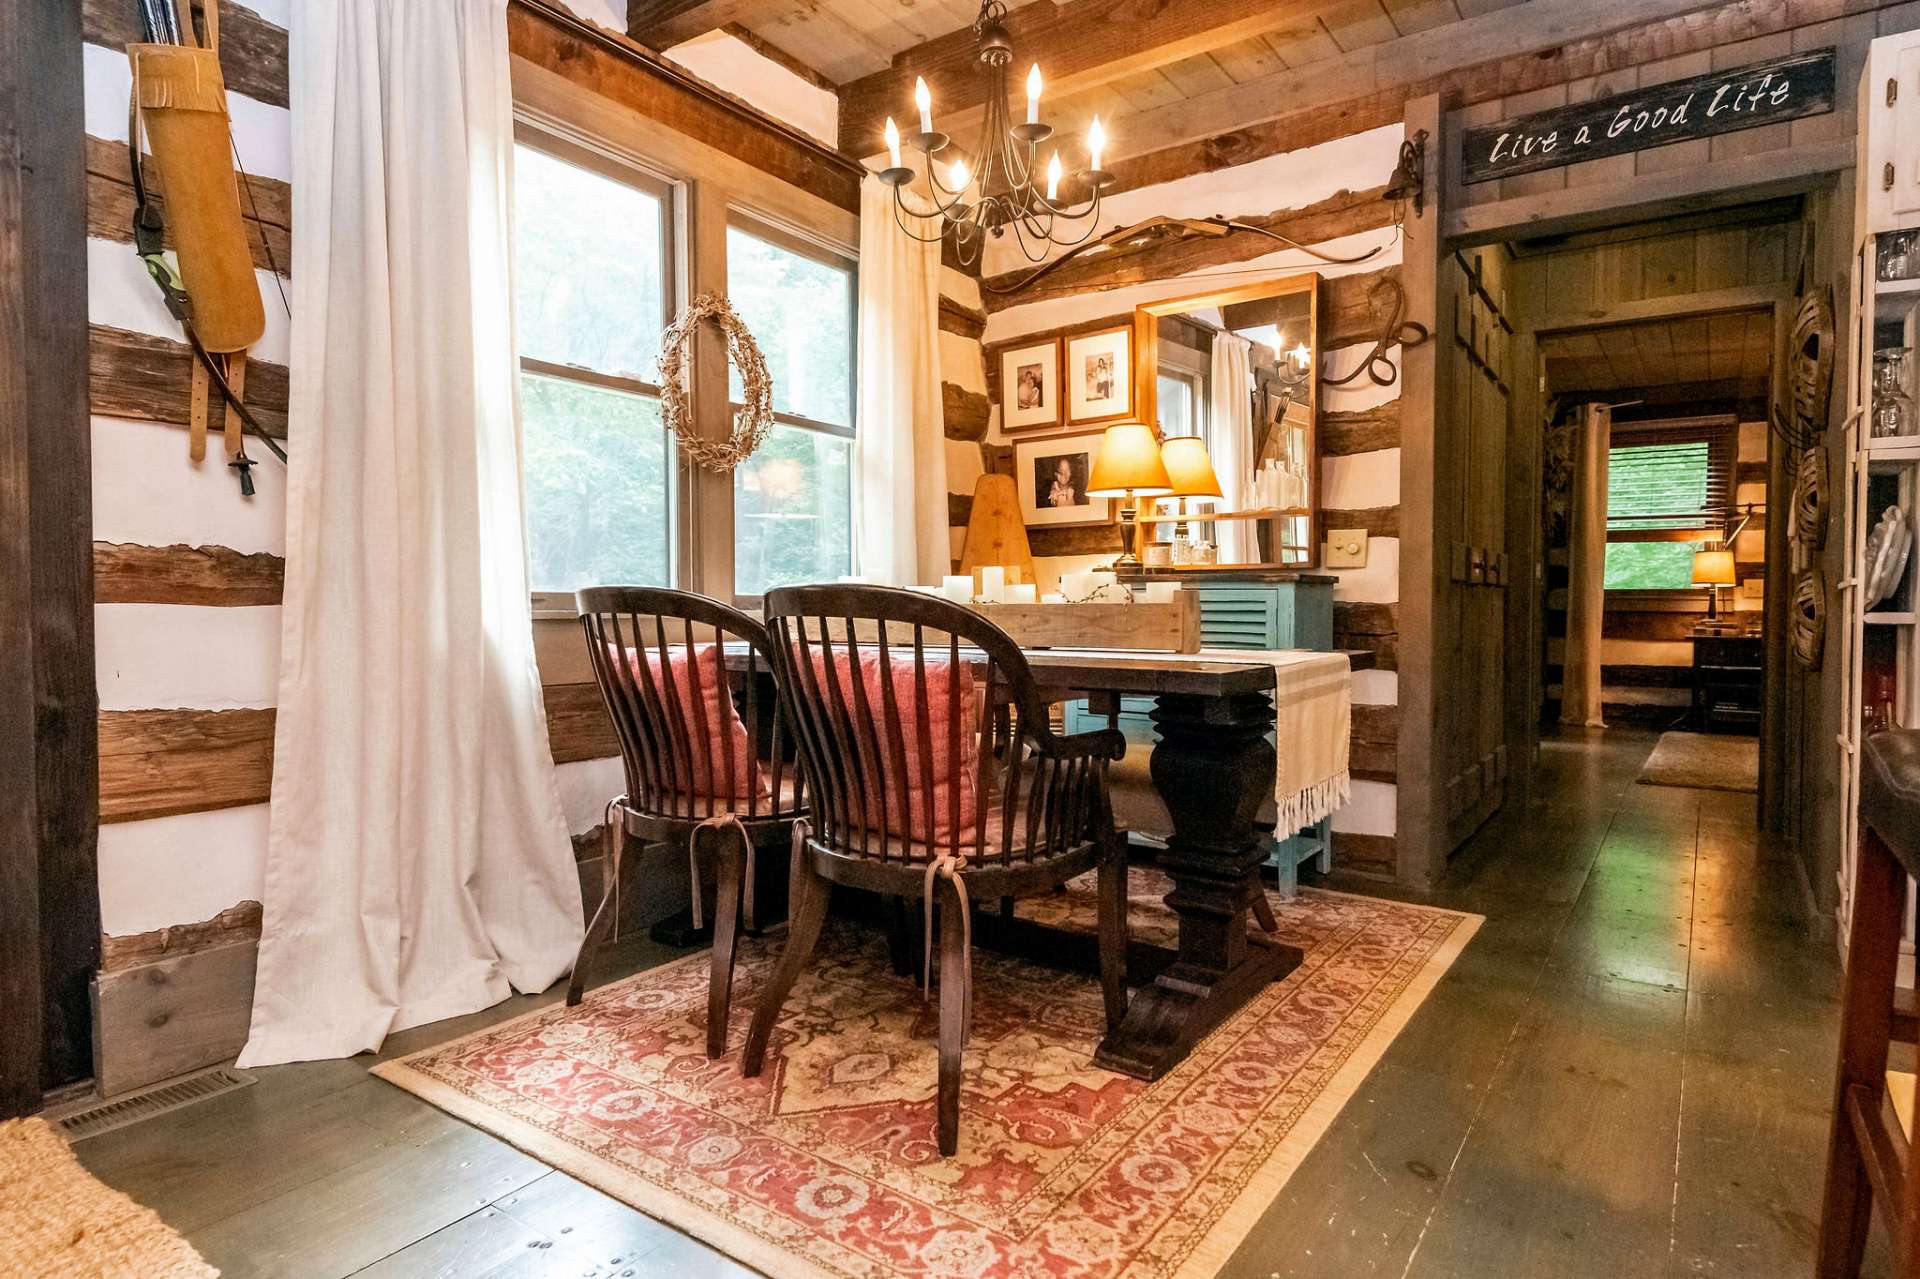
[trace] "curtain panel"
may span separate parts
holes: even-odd
[[[893,191],[870,174],[862,182],[858,298],[858,380],[854,481],[854,532],[857,572],[873,582],[900,586],[938,582],[950,569],[952,559],[947,510],[946,452],[938,339],[940,250],[938,243],[923,243],[907,235],[896,222]]]
[[[387,1033],[486,1007],[515,991],[539,991],[567,972],[582,932],[579,882],[557,794],[531,640],[510,280],[512,115],[504,0],[305,0],[294,6],[290,50],[295,240],[286,583],[264,916],[246,1066],[331,1057],[378,1049]]]

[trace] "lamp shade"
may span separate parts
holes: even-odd
[[[1204,441],[1197,437],[1177,437],[1166,440],[1161,447],[1161,458],[1171,482],[1172,495],[1184,497],[1223,497],[1222,492]]]
[[[1095,497],[1156,496],[1172,493],[1172,482],[1152,428],[1143,423],[1121,423],[1106,428],[1088,483],[1087,495]]]
[[[1735,563],[1732,551],[1727,549],[1705,549],[1694,552],[1692,567],[1692,581],[1694,585],[1707,586],[1733,585],[1736,581]]]

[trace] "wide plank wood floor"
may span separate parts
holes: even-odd
[[[1223,1271],[1234,1279],[1548,1277],[1792,1276],[1809,1273],[1837,1024],[1837,965],[1830,945],[1809,940],[1794,872],[1782,851],[1753,830],[1751,796],[1634,785],[1655,735],[1615,731],[1549,741],[1541,797],[1527,810],[1502,813],[1456,858],[1437,902],[1485,914],[1488,922]],[[94,1173],[156,1209],[231,1279],[443,1276],[462,1279],[701,1277],[751,1273],[705,1247],[366,1074],[371,1058],[264,1069],[256,1086],[77,1146]],[[394,1036],[386,1055],[399,1055],[538,1006],[528,997],[476,1016]],[[646,967],[679,953],[629,938],[608,971]],[[1867,1273],[1888,1273],[1876,1239]]]

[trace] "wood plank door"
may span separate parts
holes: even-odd
[[[1510,764],[1505,739],[1507,508],[1511,390],[1508,377],[1513,329],[1506,312],[1507,252],[1494,246],[1452,253],[1443,263],[1442,300],[1454,310],[1451,338],[1440,351],[1443,420],[1436,422],[1438,470],[1448,478],[1435,492],[1437,546],[1445,548],[1447,573],[1436,608],[1435,717],[1435,775],[1441,786],[1446,848],[1453,850],[1499,809],[1504,800]]]

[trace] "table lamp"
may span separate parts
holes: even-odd
[[[1141,563],[1135,552],[1137,499],[1142,496],[1159,496],[1171,493],[1173,485],[1152,427],[1138,422],[1117,424],[1106,429],[1088,481],[1088,497],[1122,498],[1121,521],[1123,552],[1113,565],[1115,571],[1140,569]]]
[[[1692,563],[1692,583],[1697,586],[1706,585],[1709,590],[1709,622],[1717,620],[1717,601],[1719,588],[1724,585],[1733,585],[1736,581],[1735,561],[1731,549],[1716,547],[1695,551]]]
[[[1171,492],[1178,500],[1178,519],[1175,525],[1174,536],[1176,541],[1184,540],[1188,534],[1186,501],[1189,497],[1222,498],[1223,494],[1204,441],[1197,437],[1177,437],[1166,440],[1161,447],[1161,457],[1171,482]]]

